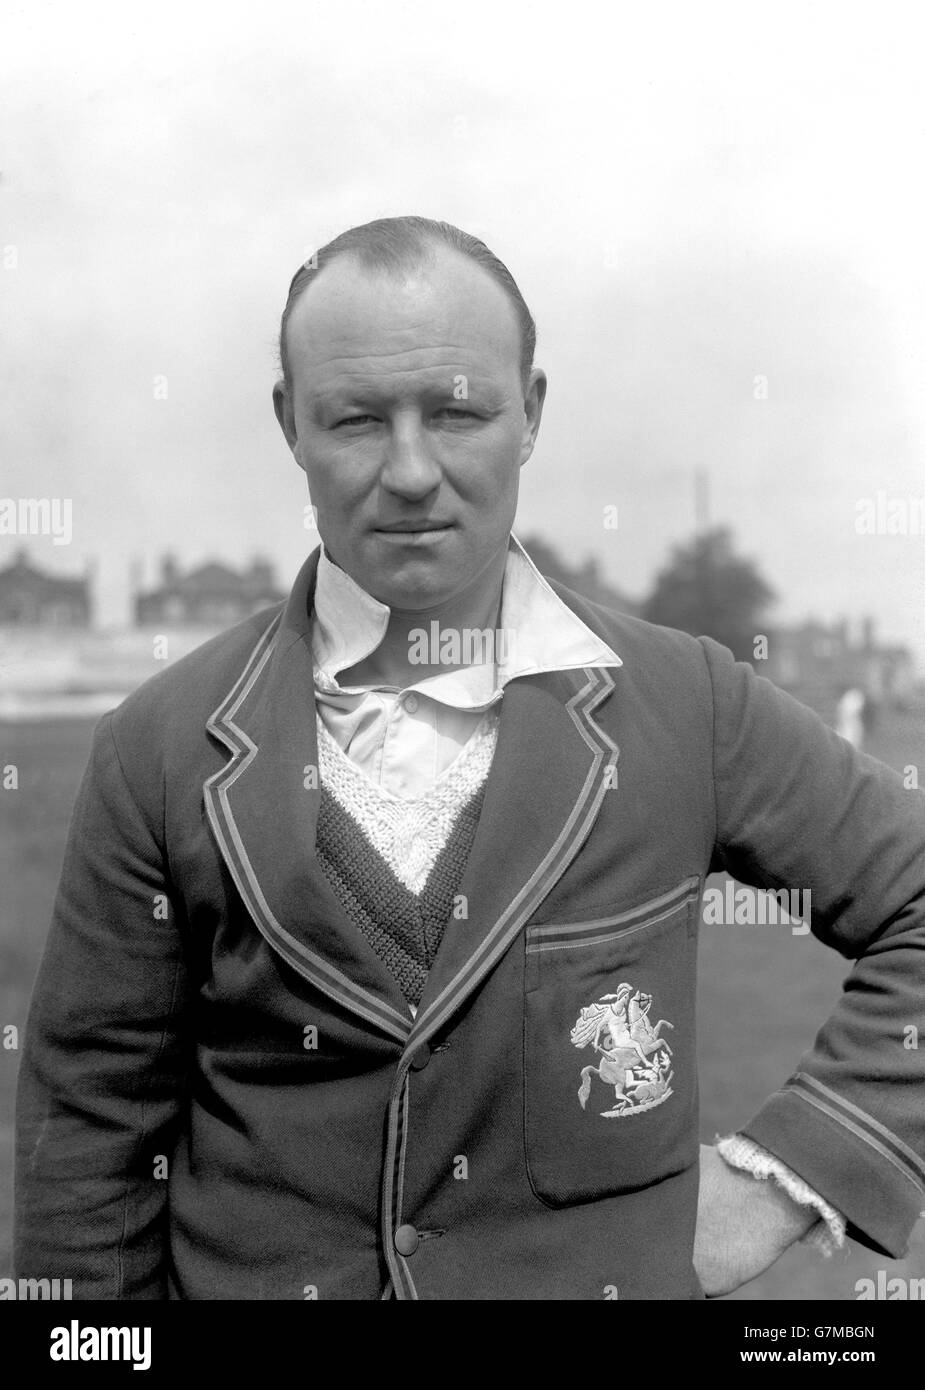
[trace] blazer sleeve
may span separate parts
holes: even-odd
[[[183,1014],[187,983],[181,943],[156,825],[142,811],[123,774],[109,715],[99,725],[73,813],[51,927],[28,1015],[17,1097],[14,1257],[18,1277],[72,1279],[74,1299],[163,1299],[167,1297],[167,1174],[184,1107]]]
[[[712,678],[714,710],[715,870],[725,870],[741,882],[770,890],[791,889],[811,893],[809,923],[815,937],[854,961],[838,1003],[793,1074],[740,1131],[780,1159],[847,1218],[849,1236],[893,1258],[905,1255],[912,1230],[925,1205],[925,792],[907,788],[904,777],[853,748],[809,710],[709,638],[700,638]]]

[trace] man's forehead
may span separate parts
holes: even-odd
[[[391,272],[364,266],[347,255],[332,263],[310,284],[294,307],[288,323],[287,346],[292,366],[304,370],[340,364],[346,369],[393,361],[399,370],[426,366],[428,359],[444,357],[448,366],[465,356],[471,363],[483,359],[485,367],[519,359],[520,332],[514,307],[501,287],[480,266],[457,254],[438,254],[422,264]]]

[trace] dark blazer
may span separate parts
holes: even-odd
[[[695,964],[702,882],[715,869],[762,888],[811,890],[814,934],[857,962],[839,1003],[796,1072],[744,1128],[844,1213],[857,1240],[898,1257],[925,1202],[925,1051],[902,1046],[907,1025],[921,1023],[925,986],[925,799],[717,644],[608,612],[555,584],[562,599],[623,658],[623,666],[517,678],[504,691],[498,744],[471,857],[417,1016],[330,889],[313,851],[319,799],[310,630],[317,550],[302,568],[287,604],[245,621],[151,679],[100,722],[73,819],[53,922],[27,1025],[18,1102],[16,1263],[19,1276],[73,1278],[75,1297],[123,1299],[701,1298],[692,1263],[698,1184]],[[572,1045],[581,1011],[624,987],[649,998],[670,1058],[670,1085],[646,1105],[626,1100],[635,1056],[604,1067],[605,1047]]]

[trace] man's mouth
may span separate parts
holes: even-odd
[[[376,528],[375,533],[395,543],[418,544],[434,544],[454,529],[451,523],[437,523],[430,521],[396,523],[391,526]]]
[[[428,531],[449,529],[450,523],[422,519],[417,521],[401,521],[375,529],[386,533],[416,534]]]

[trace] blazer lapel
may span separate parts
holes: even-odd
[[[314,843],[320,798],[310,627],[310,612],[319,552],[315,550],[301,570],[285,608],[261,638],[240,676],[207,723],[208,730],[228,748],[229,762],[204,784],[205,805],[220,851],[253,920],[265,939],[296,971],[331,998],[403,1043],[411,1030],[412,1015],[398,985],[341,906],[318,861]]]
[[[466,918],[449,922],[415,1019],[398,985],[345,912],[317,860],[315,837],[320,799],[310,619],[319,551],[314,551],[300,571],[285,608],[264,633],[235,684],[208,721],[208,729],[228,750],[228,763],[204,784],[206,809],[222,856],[257,928],[271,945],[295,970],[330,997],[412,1050],[436,1031],[485,977],[568,867],[592,827],[620,752],[595,721],[592,714],[613,689],[613,678],[605,668],[586,668],[514,679],[503,696],[498,741],[471,854],[458,890],[468,904]]]
[[[565,871],[589,833],[613,777],[620,749],[591,716],[615,686],[610,672],[602,667],[580,669],[514,680],[504,690],[498,740],[470,858],[458,891],[466,900],[467,918],[449,922],[428,980],[408,1046],[411,1051],[433,1034],[485,977]]]

